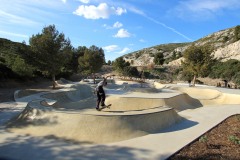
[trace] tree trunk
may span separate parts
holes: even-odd
[[[196,75],[194,75],[193,82],[192,86],[195,87],[196,77]]]
[[[52,86],[53,84],[52,88],[55,89],[56,88],[55,75],[53,73],[52,78]]]

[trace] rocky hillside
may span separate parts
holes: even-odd
[[[219,31],[212,34],[206,36],[196,41],[189,43],[177,43],[163,44],[147,48],[134,52],[128,54],[123,56],[124,60],[129,62],[132,66],[143,66],[147,64],[153,64],[154,55],[159,52],[162,52],[164,55],[166,60],[166,64],[164,65],[171,65],[177,66],[181,64],[182,56],[186,48],[187,49],[193,42],[196,46],[197,45],[201,46],[207,43],[212,45],[214,48],[214,52],[212,53],[216,59],[218,59],[222,61],[225,61],[229,59],[235,59],[240,60],[240,41],[238,37],[240,34],[240,26],[235,27]]]

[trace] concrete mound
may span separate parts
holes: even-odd
[[[52,116],[49,116],[53,110],[54,109],[45,102],[46,101],[39,100],[35,100],[30,102],[29,102],[25,108],[18,116],[13,118],[7,125],[10,127],[15,127],[13,126],[19,127],[29,125],[27,124],[38,125],[49,124],[54,123],[53,118]]]

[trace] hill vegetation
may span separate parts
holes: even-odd
[[[234,84],[240,86],[239,79],[239,73],[240,54],[239,50],[240,42],[240,25],[229,29],[222,30],[206,36],[196,41],[189,43],[179,43],[163,44],[147,48],[127,54],[122,56],[124,60],[134,66],[145,68],[144,71],[148,73],[146,78],[157,77],[161,79],[166,81],[193,80],[196,75],[202,77],[219,78],[225,80]],[[195,59],[190,66],[190,63],[184,65],[184,61],[186,60],[186,56],[184,56],[189,50],[190,46],[195,46],[204,52],[205,45],[211,47],[210,55],[211,55],[210,59],[212,60],[211,64],[207,65],[207,69],[201,75],[199,67],[201,66],[206,68],[206,64],[202,61],[200,65],[199,55],[202,55],[202,53],[197,52],[192,55],[192,60]],[[160,53],[164,55],[164,65],[159,65],[158,66],[156,56]],[[198,73],[194,73],[192,69],[198,70]]]
[[[162,44],[147,48],[127,54],[118,58],[113,62],[108,62],[109,67],[112,65],[115,70],[119,75],[138,78],[150,78],[164,82],[193,80],[200,84],[196,77],[205,77],[216,78],[224,80],[240,86],[240,54],[239,50],[240,42],[240,25],[229,29],[222,30],[206,36],[196,41],[189,43],[178,43]],[[80,74],[82,77],[91,75],[100,72],[105,73],[101,69],[105,63],[105,57],[103,49],[94,45],[88,48],[84,46],[80,46],[76,48],[72,47],[70,40],[65,37],[64,33],[59,33],[53,24],[44,28],[41,33],[32,36],[29,40],[29,46],[24,42],[21,43],[13,42],[9,40],[0,38],[0,80],[13,79],[21,80],[32,79],[43,77],[52,78],[53,82],[55,81],[55,76],[67,78],[75,74]],[[189,53],[191,46],[198,48]],[[203,56],[208,51],[209,57],[207,58]],[[209,46],[211,50],[207,51],[205,46]],[[207,64],[206,59],[212,62]]]

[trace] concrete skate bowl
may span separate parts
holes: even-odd
[[[179,116],[177,112],[187,109],[193,109],[204,106],[205,101],[213,101],[213,100],[223,96],[223,94],[219,92],[202,100],[201,97],[192,96],[189,89],[173,88],[178,91],[161,90],[147,89],[148,91],[143,93],[144,88],[140,89],[135,89],[126,85],[119,86],[110,84],[106,90],[108,96],[106,100],[106,104],[112,104],[110,109],[106,108],[100,112],[95,110],[96,96],[93,95],[93,90],[94,86],[86,85],[80,85],[74,86],[68,91],[62,91],[54,93],[47,93],[40,96],[43,98],[55,100],[57,102],[52,105],[48,104],[46,100],[34,100],[30,101],[24,111],[9,123],[9,129],[14,132],[39,136],[52,136],[63,139],[80,142],[97,143],[107,143],[121,141],[155,133],[159,133],[164,129],[182,120],[184,117]]]
[[[184,93],[188,94],[191,98],[199,100],[200,103],[204,106],[218,105],[233,104],[240,104],[240,96],[239,94],[235,94],[223,93],[215,89],[196,88],[189,87],[176,87],[171,89],[177,90]]]
[[[144,90],[145,95],[152,93],[157,94],[155,89],[143,88],[138,90],[136,86],[124,86],[110,85],[106,90],[109,94],[108,99],[113,99],[113,108],[107,109],[100,112],[95,110],[96,101],[96,97],[93,93],[93,86],[82,84],[80,85],[74,85],[66,91],[63,90],[52,93],[45,93],[40,97],[43,99],[35,99],[29,102],[23,112],[9,122],[8,126],[11,131],[24,134],[28,134],[38,136],[48,136],[53,135],[56,137],[73,141],[95,143],[105,143],[121,141],[153,133],[158,133],[163,129],[172,125],[178,122],[182,119],[174,109],[164,106],[164,102],[154,102],[155,98],[144,98],[144,95],[140,99],[141,103],[140,107],[132,103],[131,93],[140,93]],[[116,95],[129,96],[131,97],[125,97],[125,104],[121,104],[117,103],[118,99],[112,98],[118,96]],[[50,100],[56,101],[51,105],[46,102]],[[148,101],[147,103],[143,103],[144,99]],[[136,96],[134,100],[138,100]],[[121,108],[117,110],[116,108]]]

